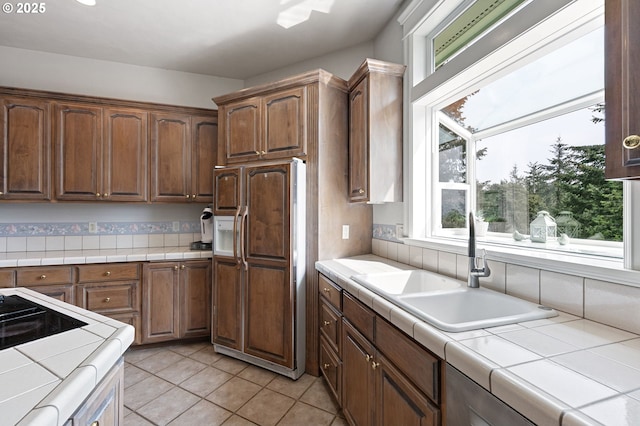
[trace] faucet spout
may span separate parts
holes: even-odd
[[[469,262],[468,287],[473,288],[479,288],[479,277],[488,277],[491,272],[486,259],[486,253],[483,248],[481,257],[476,257],[476,244],[474,222],[474,218],[473,213],[469,212],[469,235],[468,250]]]

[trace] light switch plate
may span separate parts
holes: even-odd
[[[343,225],[342,228],[342,239],[347,240],[345,239],[349,239],[349,225]]]

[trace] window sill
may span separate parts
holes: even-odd
[[[640,287],[640,271],[625,269],[622,259],[616,258],[590,255],[582,253],[564,252],[555,250],[535,249],[529,249],[525,246],[521,247],[514,245],[501,245],[497,243],[488,241],[480,237],[477,240],[477,247],[486,249],[488,259],[501,262],[540,269],[588,278],[638,287]],[[407,245],[455,253],[460,255],[467,256],[467,239],[439,237],[422,239],[414,238],[401,238],[402,242]]]

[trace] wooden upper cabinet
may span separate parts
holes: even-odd
[[[180,114],[165,114],[158,113],[152,114],[151,123],[151,193],[152,201],[185,201],[191,199],[191,129],[189,116]]]
[[[287,158],[295,156],[300,156],[306,154],[306,87],[299,87],[264,96],[263,100],[264,120],[264,139],[261,151],[261,158],[266,159]]]
[[[102,120],[103,110],[99,107],[81,104],[58,104],[55,108],[55,153],[54,157],[55,165],[55,186],[56,198],[60,200],[93,201],[101,198],[100,182],[102,174]]]
[[[210,202],[213,195],[213,168],[216,162],[217,141],[218,133],[216,117],[192,117],[186,114],[154,113],[151,117],[151,201]]]
[[[640,28],[637,24],[640,20],[640,3],[635,0],[606,0],[605,5],[605,93],[606,139],[605,150],[606,156],[605,177],[611,179],[640,179],[640,97],[640,79],[637,71],[640,66],[640,46],[637,41],[640,40]]]
[[[232,215],[241,213],[238,210],[242,203],[241,184],[242,177],[241,168],[227,168],[214,170],[214,184],[213,211],[214,215]]]
[[[365,202],[377,203],[402,201],[402,143],[403,77],[405,66],[370,59],[366,59],[349,81],[350,100],[349,123],[349,195],[352,202]]]
[[[51,151],[50,102],[43,100],[34,100],[15,97],[2,97],[2,117],[0,117],[0,133],[2,138],[0,145],[0,200],[35,200],[42,201],[51,199],[51,189],[50,180],[51,166],[50,155]]]
[[[226,164],[242,163],[252,161],[282,159],[305,156],[307,149],[307,128],[306,123],[307,109],[307,86],[301,86],[277,91],[272,91],[249,98],[228,101],[220,104],[220,115],[221,119],[220,132],[222,143],[220,151],[222,161]]]
[[[148,154],[147,119],[148,115],[145,111],[110,108],[105,110],[104,116],[105,120],[105,134],[103,150],[103,172],[101,193],[103,199],[115,201],[148,201]]]
[[[192,117],[192,135],[193,139],[192,154],[192,196],[195,195],[195,201],[211,203],[213,195],[213,170],[217,160],[218,138],[218,126],[217,117]]]

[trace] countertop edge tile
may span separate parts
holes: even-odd
[[[59,417],[59,413],[57,408],[53,406],[47,406],[34,409],[27,414],[18,424],[18,426],[49,426],[53,424],[59,424],[58,417]]]
[[[491,393],[491,386],[490,377],[493,370],[500,368],[500,366],[481,355],[471,350],[459,342],[454,341],[446,344],[445,349],[446,361],[454,367],[476,382]]]
[[[51,406],[56,407],[59,413],[58,425],[63,425],[73,414],[77,409],[80,403],[86,399],[94,389],[98,382],[96,378],[96,368],[92,366],[81,366],[73,371],[67,378],[39,403],[36,408]],[[74,395],[76,398],[70,398],[69,395]]]

